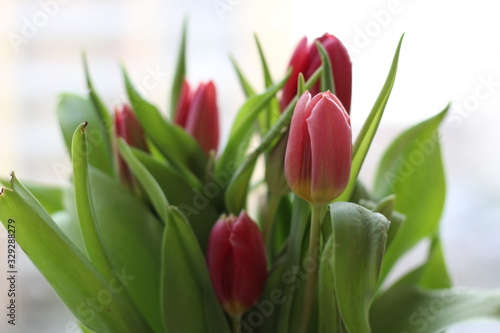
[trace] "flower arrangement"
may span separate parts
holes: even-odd
[[[237,63],[232,61],[247,99],[238,112],[225,147],[219,147],[219,122],[216,85],[212,82],[201,83],[193,90],[186,77],[186,30],[185,26],[170,98],[170,117],[165,117],[156,106],[141,97],[123,68],[129,103],[116,107],[112,116],[93,87],[85,57],[83,57],[89,96],[61,95],[58,111],[59,122],[74,167],[70,187],[50,187],[20,182],[14,174],[0,194],[0,220],[79,321],[84,332],[169,332],[344,333],[440,332],[457,323],[478,318],[500,319],[500,293],[453,289],[445,264],[438,229],[445,196],[445,180],[440,148],[439,126],[449,108],[403,132],[388,148],[381,159],[373,188],[369,192],[358,177],[394,85],[402,40],[398,44],[387,79],[366,121],[354,140],[351,128],[351,58],[340,40],[328,33],[308,44],[306,37],[300,42],[290,60],[288,73],[278,82],[271,77],[261,45],[256,38],[267,90],[259,92],[251,86]],[[398,259],[423,239],[431,239],[427,260],[394,283],[386,280]],[[261,199],[258,211],[248,211],[247,202]],[[266,190],[263,199],[254,193],[255,183]],[[254,172],[259,161],[265,165],[265,174]],[[258,147],[250,148],[250,139],[258,137]]]

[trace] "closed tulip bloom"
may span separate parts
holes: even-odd
[[[340,195],[345,189],[349,181],[351,165],[352,143],[352,136],[349,116],[337,97],[329,92],[319,93],[311,99],[311,94],[306,91],[300,98],[295,108],[291,124],[285,157],[285,176],[292,191],[305,200],[313,204],[326,204]]]
[[[296,48],[288,67],[293,67],[290,78],[283,89],[281,104],[281,108],[283,111],[297,93],[297,82],[299,73],[303,73],[306,80],[321,66],[321,58],[315,42],[319,41],[325,48],[331,63],[335,87],[335,93],[349,115],[350,113],[352,82],[352,64],[348,52],[340,40],[331,34],[325,33],[322,37],[318,38],[308,46],[306,37],[304,37]],[[311,94],[315,95],[320,92],[320,85],[319,80],[311,90]]]
[[[219,141],[219,120],[215,86],[212,81],[200,84],[194,94],[191,90],[187,81],[184,80],[176,113],[175,123],[183,128],[195,138],[205,153],[209,155],[211,151],[217,152]]]
[[[231,215],[222,217],[212,228],[209,239],[207,255],[207,261],[213,286],[219,301],[226,312],[235,318],[239,317],[258,300],[265,286],[267,274],[267,266],[264,242],[258,226],[243,210],[238,217]]]
[[[114,129],[116,137],[122,138],[131,146],[147,152],[149,151],[146,141],[144,132],[137,118],[128,104],[123,104],[115,108]],[[132,180],[132,175],[126,163],[117,151],[118,164],[120,179],[126,184],[131,184]]]

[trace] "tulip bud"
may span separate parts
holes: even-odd
[[[317,40],[323,45],[326,50],[331,63],[335,87],[335,94],[342,103],[348,114],[350,113],[352,81],[352,67],[350,58],[346,49],[339,39],[332,35],[325,33],[322,37],[317,38],[314,43],[307,45],[307,37],[303,38],[296,49],[289,64],[293,68],[290,78],[283,89],[281,104],[281,109],[284,110],[297,93],[297,82],[299,73],[303,73],[306,80],[321,66],[321,57],[315,43]],[[311,90],[311,94],[315,95],[320,92],[320,82],[317,82]]]
[[[350,175],[352,147],[352,136],[349,116],[337,97],[328,91],[318,94],[311,99],[311,95],[307,90],[300,98],[295,108],[291,124],[285,159],[285,175],[291,189],[299,196],[312,204],[326,204],[340,195],[348,185]]]
[[[183,128],[195,138],[205,152],[208,156],[212,150],[217,152],[219,141],[219,128],[218,109],[216,101],[216,92],[215,85],[211,81],[207,83],[201,83],[198,88],[193,94],[190,90],[189,84],[185,80],[182,87],[176,114],[175,123]]]
[[[118,138],[122,138],[131,146],[147,152],[149,151],[143,130],[138,120],[128,104],[124,104],[115,108],[115,120],[114,124],[115,136]],[[118,152],[117,154],[118,164],[120,178],[124,184],[132,184],[132,175],[126,163]]]
[[[207,261],[213,286],[219,301],[226,312],[235,318],[240,317],[260,296],[265,286],[267,274],[267,266],[264,242],[258,227],[243,210],[238,217],[231,215],[222,217],[213,227],[210,234],[207,253]]]

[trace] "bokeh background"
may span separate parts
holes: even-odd
[[[118,64],[125,64],[136,86],[154,76],[153,87],[145,92],[146,97],[165,110],[179,41],[182,18],[189,15],[188,74],[192,82],[213,79],[217,85],[224,137],[243,97],[227,55],[234,55],[255,86],[263,87],[253,33],[257,33],[263,45],[275,78],[283,75],[293,49],[303,34],[313,39],[327,31],[339,37],[349,49],[353,62],[353,90],[352,119],[354,130],[358,132],[385,79],[399,37],[406,32],[396,83],[378,134],[362,171],[363,180],[370,184],[381,153],[396,135],[416,122],[432,116],[451,102],[453,107],[449,116],[460,117],[459,126],[443,125],[446,141],[443,145],[448,187],[447,201],[441,230],[446,256],[455,284],[469,288],[500,288],[500,178],[498,174],[500,158],[500,38],[499,2],[490,0],[465,1],[439,0],[266,1],[262,0],[145,0],[141,1],[121,0],[1,0],[0,5],[0,177],[6,178],[13,169],[19,178],[59,184],[67,182],[68,159],[56,119],[58,93],[65,91],[86,94],[80,57],[83,49],[87,52],[95,85],[109,108],[124,100],[124,90]],[[71,315],[26,257],[22,256],[19,260],[18,326],[12,328],[1,315],[0,332],[75,332]],[[463,324],[449,332],[500,332],[500,324],[491,322]],[[401,270],[422,260],[426,244],[422,244],[399,265]],[[0,227],[0,261],[5,259],[5,231]],[[0,271],[0,306],[6,297],[5,281]]]

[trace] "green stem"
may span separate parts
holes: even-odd
[[[240,321],[241,317],[232,317],[233,333],[241,333],[241,328]]]
[[[309,326],[309,324],[316,294],[316,283],[318,279],[318,266],[308,273],[306,282],[306,286],[304,302],[304,309],[299,332],[306,333]],[[321,213],[324,205],[311,205],[312,210],[311,217],[310,236],[308,254],[308,258],[318,259],[320,252],[320,239],[321,217]]]

